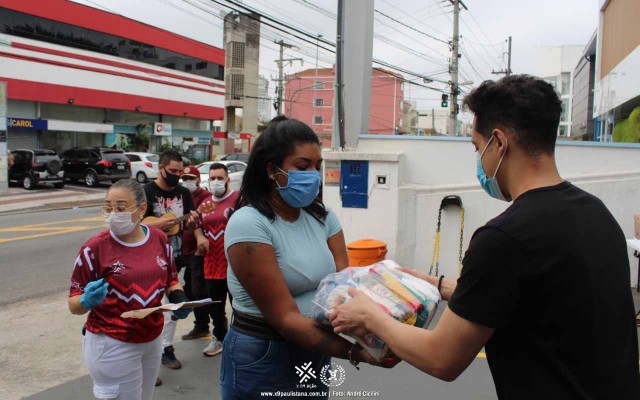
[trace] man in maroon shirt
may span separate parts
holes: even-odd
[[[210,190],[212,194],[211,200],[215,205],[215,211],[203,214],[203,231],[209,242],[209,249],[204,256],[204,274],[208,297],[215,301],[221,301],[221,303],[213,304],[207,307],[213,323],[213,337],[210,343],[202,352],[207,356],[213,356],[222,352],[222,343],[228,331],[227,320],[225,313],[226,299],[228,293],[227,280],[227,269],[228,265],[224,249],[224,234],[229,218],[233,211],[238,198],[238,193],[232,190],[230,186],[230,180],[227,167],[220,163],[215,163],[210,166],[209,175]]]
[[[184,262],[187,266],[184,273],[185,288],[185,293],[190,300],[199,300],[207,297],[204,275],[204,254],[209,250],[209,243],[201,228],[197,228],[194,232],[184,231],[183,236],[183,256],[188,259]],[[211,199],[211,193],[201,188],[200,171],[194,166],[186,166],[182,175],[182,185],[188,189],[191,194],[194,205],[197,210],[204,201]],[[209,316],[206,308],[194,308],[194,314],[195,318],[194,327],[190,332],[182,336],[182,340],[189,340],[204,337],[209,335]]]

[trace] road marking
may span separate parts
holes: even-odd
[[[96,222],[105,220],[100,216],[96,217],[89,217],[76,219],[64,220],[50,222],[37,224],[18,226],[15,228],[25,228],[38,227],[49,226],[59,224],[64,224],[74,222]],[[4,228],[0,230],[1,231],[4,229],[11,229],[9,228]]]
[[[23,240],[34,239],[49,236],[57,235],[61,234],[78,232],[96,229],[105,226],[101,224],[99,225],[90,226],[70,227],[65,228],[61,227],[58,231],[39,234],[23,236],[8,238],[4,239],[0,239],[0,244],[5,243]]]

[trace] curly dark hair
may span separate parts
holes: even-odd
[[[486,138],[490,137],[493,129],[498,128],[513,133],[516,141],[520,148],[529,156],[536,156],[542,153],[553,154],[555,145],[562,107],[560,99],[553,86],[543,80],[527,75],[512,75],[496,81],[486,81],[466,96],[463,102],[463,108],[475,114],[475,130]]]
[[[262,214],[271,220],[275,220],[276,214],[269,200],[270,193],[273,189],[273,182],[269,178],[267,171],[267,164],[271,163],[277,167],[282,167],[283,160],[295,151],[295,147],[301,144],[313,143],[320,146],[320,142],[317,136],[311,128],[303,122],[283,116],[278,116],[271,120],[267,128],[256,141],[251,152],[243,178],[238,200],[235,209],[239,209],[244,206],[251,205]],[[319,196],[312,204],[303,209],[308,212],[317,220],[321,222],[325,220],[328,212]]]

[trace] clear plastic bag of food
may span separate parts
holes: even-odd
[[[334,308],[352,299],[347,290],[352,287],[362,291],[381,307],[390,316],[403,323],[424,328],[428,326],[435,312],[440,301],[440,296],[436,288],[427,282],[399,270],[399,266],[391,260],[386,260],[367,267],[351,267],[328,276],[322,280],[317,290],[313,303],[312,314],[315,321],[326,326],[331,326],[328,319],[329,315]],[[378,359],[384,359],[390,352],[387,345],[374,335],[369,333],[362,337],[354,337],[370,354]]]

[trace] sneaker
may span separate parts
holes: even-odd
[[[209,336],[209,332],[208,327],[206,328],[194,327],[190,332],[182,336],[182,340],[190,340]]]
[[[215,339],[210,341],[208,346],[203,350],[203,354],[208,357],[211,357],[221,353],[223,350],[223,343]]]
[[[174,350],[173,346],[168,346],[164,348],[161,360],[162,364],[171,369],[181,369],[182,365],[180,361],[175,357]]]
[[[156,378],[155,387],[161,386],[162,384],[162,380],[160,378]]]

